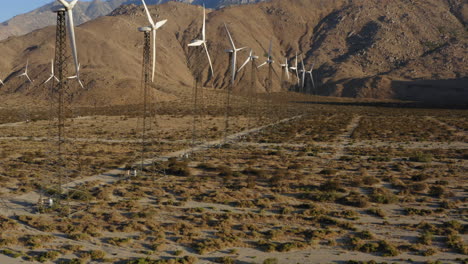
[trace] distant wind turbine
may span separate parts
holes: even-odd
[[[75,67],[75,75],[71,77],[67,77],[70,79],[77,79],[81,87],[84,88],[84,87],[81,81],[80,76],[79,69],[80,71],[80,66],[78,58],[78,54],[75,35],[74,26],[73,13],[73,9],[77,3],[78,1],[79,0],[74,0],[70,2],[70,3],[64,0],[56,0],[58,1],[63,5],[67,12],[68,18],[68,27],[73,56]]]
[[[25,71],[21,74],[16,77],[20,77],[25,76],[29,81],[30,82],[32,83],[33,82],[30,78],[28,74],[28,68],[29,62],[27,59],[27,65],[26,63]]]
[[[263,63],[258,66],[257,68],[259,68],[267,64],[271,65],[271,64],[275,63],[274,62],[272,58],[272,40],[270,40],[270,42],[268,54],[267,60]]]
[[[205,5],[203,5],[203,21],[202,34],[202,38],[200,41],[199,39],[193,40],[192,39],[191,43],[187,45],[191,47],[199,46],[203,45],[207,56],[210,67],[211,72],[211,76],[215,75],[214,74],[212,63],[209,52],[208,52],[206,36],[206,14]]]
[[[284,72],[287,76],[288,80],[290,79],[289,72],[288,66],[289,67],[287,58],[285,58],[285,62],[284,64],[280,64],[281,67],[283,68]]]
[[[316,87],[315,89],[315,84],[314,80],[313,75],[312,73],[314,68],[315,62],[311,65],[313,66],[311,67],[310,71],[307,71],[307,72],[310,76],[312,83],[314,91],[315,91]]]
[[[167,19],[155,23],[151,16],[151,15],[144,0],[142,0],[150,25],[149,28],[150,26],[152,30],[153,46],[153,53],[152,72],[152,82],[154,82],[155,71],[156,59],[156,33],[158,29],[164,25],[167,21]]]
[[[51,63],[51,74],[49,78],[42,84],[44,84],[48,83],[50,80],[54,78],[57,82],[60,82],[58,78],[55,76],[54,69],[54,61],[52,58]]]
[[[242,50],[246,48],[244,47],[240,48],[236,48],[235,44],[229,31],[226,24],[224,24],[226,31],[228,35],[231,46],[232,49],[228,50],[225,51],[232,54],[231,63],[231,69],[232,73],[231,80],[231,84],[233,84],[235,80],[237,70],[236,66],[237,62],[237,52]]]
[[[0,79],[0,83],[3,87],[4,85],[4,81],[3,83],[2,79]]]
[[[249,62],[254,61],[254,60],[259,58],[258,56],[254,56],[253,54],[253,50],[251,48],[248,58],[246,60],[238,70],[237,72],[240,72]]]
[[[300,80],[299,76],[298,65],[297,53],[296,51],[295,62],[294,66],[293,66],[289,68],[293,71],[295,71],[297,79],[297,83],[299,86]]]
[[[303,58],[301,58],[301,63],[302,69],[300,71],[302,74],[301,78],[301,82],[302,92],[304,92],[305,82],[306,71],[305,68]]]

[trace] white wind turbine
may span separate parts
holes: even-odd
[[[51,63],[51,74],[49,78],[42,84],[44,84],[48,83],[50,80],[54,78],[57,82],[60,82],[58,78],[55,76],[54,69],[54,61],[52,58]]]
[[[294,66],[293,66],[289,68],[293,71],[295,71],[297,79],[298,86],[300,82],[298,67],[298,64],[297,53],[296,51],[295,62]]]
[[[259,68],[267,64],[271,65],[271,64],[275,63],[274,62],[272,58],[272,40],[270,40],[270,44],[268,53],[268,57],[266,61],[258,66],[257,68]]]
[[[229,31],[226,24],[224,23],[225,28],[228,35],[231,46],[232,49],[228,50],[225,52],[232,53],[231,66],[232,76],[231,80],[231,84],[234,84],[235,79],[237,70],[236,68],[237,60],[237,52],[241,50],[245,49],[245,47],[240,48],[236,48],[235,44]]]
[[[32,83],[33,82],[30,78],[28,74],[28,68],[29,62],[27,59],[27,65],[26,63],[25,71],[21,74],[16,77],[20,77],[25,76],[29,81],[30,82]]]
[[[246,60],[238,70],[237,72],[239,72],[250,62],[255,60],[259,58],[258,56],[254,56],[253,54],[253,50],[251,48],[248,58]]]
[[[67,12],[68,18],[68,28],[70,39],[75,67],[75,75],[67,78],[70,79],[77,79],[81,87],[84,88],[84,87],[80,79],[80,72],[79,74],[80,66],[78,56],[76,41],[74,27],[73,13],[73,9],[77,3],[78,1],[79,0],[74,0],[70,2],[68,2],[64,0],[56,0],[58,1],[63,5]]]
[[[210,67],[211,72],[211,76],[215,75],[214,74],[212,63],[209,52],[208,52],[206,36],[206,14],[205,5],[203,5],[203,21],[202,34],[202,38],[200,41],[199,39],[193,40],[192,39],[191,43],[187,45],[191,47],[199,46],[203,45],[207,56]]]
[[[4,85],[4,81],[3,83],[2,79],[0,79],[0,83],[3,87]]]
[[[152,29],[153,47],[153,53],[152,72],[152,82],[154,82],[155,71],[156,59],[156,33],[158,29],[164,25],[167,21],[167,19],[165,20],[159,21],[155,23],[151,16],[151,15],[144,0],[142,0],[150,25],[149,27]]]
[[[313,75],[312,73],[314,68],[315,62],[312,64],[311,70],[310,68],[310,71],[306,71],[310,76],[312,83],[314,91],[315,89],[315,84],[314,80]]]
[[[302,69],[300,71],[302,74],[301,78],[301,82],[302,92],[304,92],[305,82],[306,70],[304,64],[303,58],[301,58],[301,63]]]
[[[290,79],[288,67],[289,67],[287,58],[285,58],[285,62],[284,64],[280,64],[280,65],[284,70],[284,71],[287,76],[288,80]]]

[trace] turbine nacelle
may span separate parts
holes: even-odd
[[[144,0],[142,0],[147,17],[150,24],[149,28],[150,27],[151,28],[153,35],[153,49],[152,76],[152,82],[154,82],[155,71],[156,59],[156,31],[161,27],[167,22],[167,20],[157,21],[159,22],[155,23],[151,16],[151,15]]]
[[[140,27],[137,29],[141,32],[149,32],[153,29],[150,27]]]

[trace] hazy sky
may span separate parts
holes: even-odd
[[[0,8],[0,23],[5,21],[17,15],[29,12],[39,7],[49,3],[54,0],[0,0],[1,7]],[[80,0],[83,1],[90,1],[88,0]]]

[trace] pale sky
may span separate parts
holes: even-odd
[[[54,0],[0,0],[1,5],[0,6],[0,23],[5,21],[17,15],[29,12],[37,8],[49,3]],[[90,1],[88,0],[80,0],[83,1]]]

